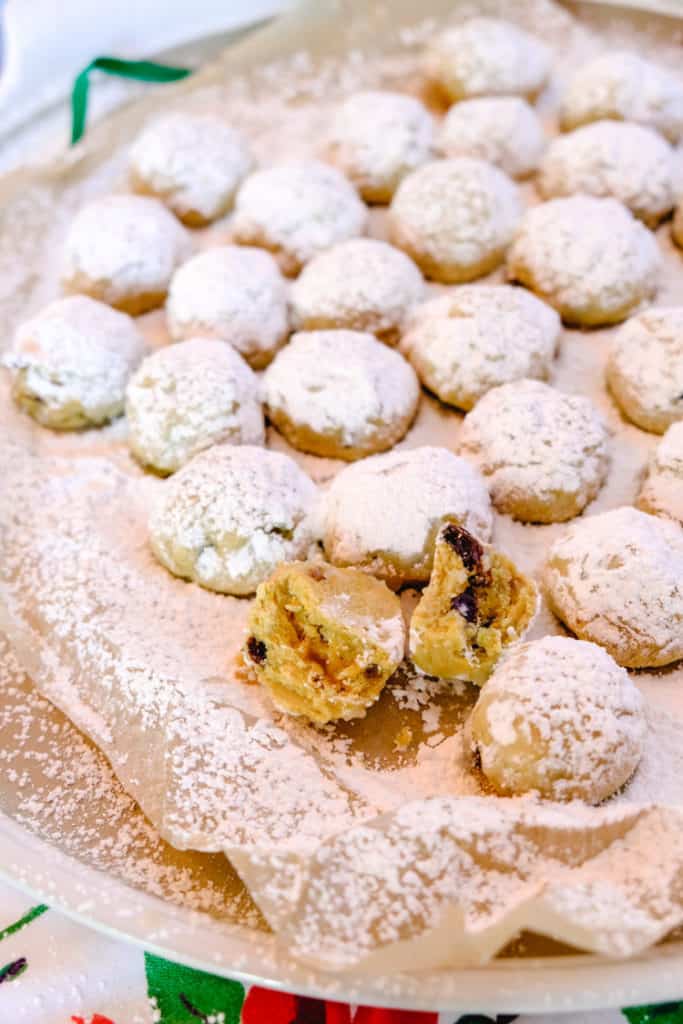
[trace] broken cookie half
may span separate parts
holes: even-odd
[[[405,647],[405,625],[398,597],[382,582],[359,570],[340,568],[308,562],[282,564],[258,589],[250,612],[245,657],[279,709],[317,723],[363,717],[368,707],[376,701],[386,682],[403,659]]]
[[[409,636],[409,652],[414,665],[426,674],[448,679],[466,679],[480,686],[488,678],[505,648],[520,639],[535,615],[538,597],[534,582],[523,575],[506,556],[483,544],[457,523],[448,521],[437,536],[432,574],[412,617]]]

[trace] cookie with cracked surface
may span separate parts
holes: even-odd
[[[521,179],[528,177],[536,170],[545,148],[546,141],[540,119],[530,105],[518,96],[470,98],[453,105],[444,118],[436,142],[436,148],[446,157],[470,157],[487,161],[497,166],[512,178]]]
[[[245,657],[279,709],[317,723],[363,717],[368,707],[377,700],[387,680],[402,661],[405,642],[405,627],[399,600],[385,584],[357,570],[337,568],[316,563],[300,562],[282,565],[259,587],[249,615],[249,634],[245,648]]]
[[[409,634],[409,654],[415,666],[428,675],[449,679],[466,679],[480,686],[486,681],[505,649],[523,636],[535,614],[538,598],[535,584],[520,572],[507,556],[480,542],[456,522],[446,524],[437,536],[432,574],[411,619]]]
[[[667,516],[683,525],[683,421],[670,426],[653,451],[637,498],[636,505],[642,510],[653,514]]]

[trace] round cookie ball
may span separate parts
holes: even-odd
[[[607,428],[601,416],[585,396],[565,394],[540,381],[524,380],[505,384],[489,391],[465,419],[460,436],[460,450],[474,459],[488,480],[492,501],[498,510],[524,522],[560,522],[578,515],[598,493],[606,477],[610,461]]]
[[[325,554],[332,563],[343,566],[355,566],[382,578],[395,588],[407,582],[428,581],[431,572],[437,533],[444,520],[453,519],[483,542],[489,539],[492,526],[492,514],[486,484],[476,468],[444,448],[425,446],[371,457],[346,468],[334,478],[326,494],[323,513]]]
[[[595,805],[616,793],[634,774],[642,757],[646,733],[643,697],[627,673],[598,645],[560,636],[549,636],[517,647],[498,667],[483,688],[466,726],[466,742],[479,761],[483,773],[498,794],[511,797],[534,791],[546,799],[564,801],[579,799]]]
[[[377,341],[371,334],[341,330],[305,332],[294,335],[290,343],[277,356],[262,378],[262,391],[268,418],[294,448],[320,456],[353,460],[390,448],[405,435],[416,413],[420,392],[419,384],[413,368],[400,354]]]
[[[171,277],[177,266],[190,255],[191,245],[187,233],[165,206],[156,199],[133,195],[112,195],[91,202],[79,211],[72,223],[66,239],[63,270],[61,279],[64,290],[69,293],[82,293],[132,315],[138,315],[163,304]]]
[[[4,360],[12,375],[12,395],[17,405],[44,426],[59,430],[73,430],[104,424],[123,412],[126,386],[129,376],[144,356],[144,340],[130,317],[86,296],[72,296],[55,301],[17,329],[12,345]]]
[[[430,158],[432,152],[433,132],[433,119],[421,103],[413,97],[399,93],[378,90],[355,93],[341,104],[333,121],[326,153],[328,159],[346,174],[366,202],[385,203],[390,201],[400,181],[409,173]]]
[[[129,174],[132,187],[139,193],[154,196],[164,202],[182,222],[191,227],[201,227],[220,217],[231,208],[238,185],[250,169],[252,161],[245,142],[239,134],[217,115],[174,112],[151,123],[132,144],[129,161]]]
[[[173,574],[213,591],[240,596],[249,595],[282,562],[305,558],[313,542],[317,488],[307,475],[287,456],[258,447],[223,444],[214,446],[200,453],[164,484],[161,499],[150,518],[149,533],[152,548],[159,561]]]
[[[557,310],[565,322],[582,326],[596,326],[620,322],[644,301],[653,297],[656,291],[661,261],[655,238],[623,205],[614,199],[574,196],[548,201],[527,211],[508,254],[508,277],[528,287]]]
[[[636,124],[602,121],[587,125],[553,140],[541,164],[538,185],[541,194],[547,198],[580,194],[614,198],[620,201],[649,226],[654,226],[673,209],[676,198],[676,169],[673,149],[658,133]]]
[[[550,606],[557,616],[579,637],[600,644],[623,666],[634,668],[664,666],[683,657],[683,532],[677,523],[647,514],[631,507],[623,507],[577,521],[551,546],[543,573],[543,581]]]
[[[472,18],[459,25],[444,31],[434,38],[426,50],[424,63],[426,72],[452,102],[472,97],[509,95],[534,96],[543,88],[550,70],[550,52],[540,40],[507,21],[484,16]]]
[[[636,503],[640,509],[653,514],[667,516],[683,525],[683,420],[670,426],[653,451]]]
[[[230,344],[213,339],[195,338],[159,350],[147,357],[129,382],[126,395],[129,446],[135,457],[144,465],[164,474],[174,473],[200,451],[218,443],[259,445],[264,442],[264,421],[257,378]]]
[[[408,311],[423,297],[425,286],[419,270],[404,253],[383,241],[362,238],[340,243],[315,257],[304,269],[291,288],[290,299],[294,326],[299,330],[344,329],[370,332],[387,344],[396,344]]]
[[[482,97],[463,101],[452,106],[443,120],[436,144],[438,150],[447,157],[471,157],[487,161],[499,167],[512,178],[526,178],[536,170],[545,147],[545,138],[540,120],[532,108],[525,100],[512,96]]]
[[[268,250],[275,256],[283,273],[293,277],[314,256],[338,242],[363,234],[367,225],[368,212],[350,182],[335,168],[317,161],[298,161],[258,171],[248,177],[237,194],[233,224],[233,239],[242,244],[259,246]]]
[[[683,87],[678,79],[667,70],[634,53],[623,51],[616,51],[601,55],[580,68],[572,78],[562,100],[560,113],[561,127],[566,131],[590,122],[606,119],[636,122],[659,131],[672,142],[678,142],[683,132]]]
[[[288,332],[287,288],[276,263],[270,254],[257,248],[225,246],[205,250],[186,262],[174,275],[170,286],[166,312],[171,337],[176,341],[195,336],[212,337],[229,342],[253,368],[258,369],[266,365],[286,339]]]
[[[485,162],[462,157],[428,163],[404,179],[395,195],[390,208],[389,230],[393,243],[408,253],[429,278],[446,283],[468,281],[488,273],[500,263],[513,237],[521,215],[521,208],[516,187],[502,171]]]
[[[525,290],[505,285],[466,285],[417,307],[409,320],[401,346],[415,368],[422,383],[447,404],[469,411],[490,388],[524,378],[546,379],[549,375],[561,332],[560,318],[555,311]]]
[[[680,248],[683,248],[683,202],[679,201],[675,209],[671,227],[671,236],[676,245]]]
[[[629,320],[616,334],[610,349],[606,366],[606,383],[625,416],[642,429],[661,434],[673,423],[683,419],[683,306],[649,309]]]

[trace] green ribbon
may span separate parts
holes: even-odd
[[[191,69],[164,65],[149,61],[129,61],[106,56],[94,59],[77,77],[74,84],[71,101],[72,121],[71,144],[78,142],[84,134],[87,114],[90,72],[96,70],[112,75],[145,82],[166,83],[181,80],[192,73]]]

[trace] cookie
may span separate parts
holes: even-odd
[[[346,720],[362,717],[379,696],[386,682],[404,658],[405,628],[399,600],[385,584],[360,571],[304,562],[280,565],[270,578],[259,586],[249,617],[249,634],[245,647],[245,659],[280,710],[322,724],[339,719]]]
[[[428,77],[437,84],[452,103],[471,97],[513,95],[534,97],[543,88],[549,75],[550,65],[550,51],[539,39],[507,21],[488,17],[475,17],[442,32],[433,39],[425,51],[424,66]]]
[[[70,227],[66,238],[61,282],[65,292],[84,294],[133,315],[139,315],[162,304],[166,296],[171,276],[178,265],[190,256],[191,246],[188,234],[164,205],[156,199],[133,195],[111,195],[91,202],[78,212]]]
[[[129,176],[131,185],[136,192],[158,198],[185,224],[191,227],[201,227],[219,218],[231,208],[237,188],[250,169],[252,162],[245,140],[219,116],[209,113],[199,114],[177,111],[154,121],[134,140],[129,157]]]
[[[624,415],[642,429],[661,434],[673,423],[683,419],[683,306],[649,309],[629,320],[617,333],[612,342],[606,366],[606,384]]]
[[[522,521],[544,523],[564,521],[578,515],[597,494],[605,481],[610,461],[608,431],[603,419],[587,397],[565,394],[540,381],[522,380],[491,389],[466,417],[460,435],[460,450],[475,461],[488,481],[492,500],[498,510]]]
[[[277,356],[263,377],[262,392],[269,420],[295,448],[317,455],[351,461],[390,448],[404,436],[416,414],[420,393],[419,383],[412,367],[400,354],[377,341],[372,335],[355,331],[315,331],[296,334],[291,341]]]
[[[421,103],[413,97],[395,92],[375,90],[356,93],[347,98],[340,106],[334,118],[326,148],[326,158],[341,170],[355,186],[364,200],[371,203],[388,203],[403,177],[432,157],[433,119]]]
[[[580,800],[596,805],[620,790],[634,774],[642,757],[647,730],[642,696],[626,671],[618,666],[606,651],[594,644],[559,636],[549,636],[517,648],[502,662],[484,686],[466,725],[466,744],[479,763],[485,777],[499,796],[518,796],[532,791],[545,799],[560,801]]]
[[[512,178],[523,179],[532,174],[538,166],[545,147],[545,137],[540,120],[530,105],[523,99],[513,96],[471,98],[455,104],[446,113],[436,140],[436,149],[446,157],[470,157],[483,160],[496,165]]]
[[[560,319],[557,313],[526,290],[504,285],[465,285],[415,308],[408,321],[401,347],[415,368],[422,383],[442,401],[461,409],[469,410],[493,387],[523,378],[547,378],[550,374],[561,331]]]
[[[314,540],[317,488],[305,473],[287,456],[254,446],[221,444],[214,446],[198,454],[175,475],[163,483],[160,500],[150,516],[149,535],[152,550],[162,565],[175,575],[213,591],[240,596],[253,593],[281,562],[307,557]]]
[[[17,405],[44,426],[59,430],[75,430],[104,424],[123,412],[126,386],[129,376],[144,356],[144,340],[130,317],[86,296],[72,296],[55,301],[18,328],[4,362],[12,377],[12,395]]]
[[[581,326],[597,326],[621,322],[641,304],[655,295],[661,266],[661,261],[655,238],[623,205],[614,199],[573,196],[549,201],[527,210],[508,254],[508,277],[526,286],[557,309],[565,322]]]
[[[485,482],[475,467],[444,448],[427,446],[370,457],[342,470],[332,481],[325,495],[323,511],[323,536],[325,552],[330,561],[341,566],[355,566],[386,580],[393,588],[408,582],[427,582],[432,570],[435,539],[442,523],[449,518],[456,521],[481,541],[489,540],[492,526],[490,502]]]
[[[465,679],[482,686],[491,673],[506,647],[518,641],[528,627],[535,614],[538,598],[534,583],[519,572],[509,558],[479,541],[454,521],[443,526],[436,541],[433,568],[429,582],[416,607],[410,623],[409,654],[415,666],[428,675],[449,679]]]
[[[309,260],[334,244],[364,234],[367,224],[368,212],[351,183],[335,168],[321,162],[310,160],[283,164],[255,172],[246,179],[237,194],[232,229],[233,239],[241,244],[259,246],[271,252],[278,262],[283,273],[294,277]]]
[[[600,644],[623,666],[635,668],[664,666],[683,657],[683,532],[678,524],[627,506],[574,522],[550,548],[543,574],[544,587],[552,610],[578,637]]]
[[[277,350],[285,341],[289,331],[286,285],[273,258],[261,249],[229,245],[205,250],[180,267],[171,281],[166,312],[170,334],[175,341],[195,336],[211,337],[229,342],[253,368],[258,369],[268,364]]]
[[[522,214],[516,186],[501,170],[485,162],[464,157],[430,162],[405,178],[399,187],[390,206],[389,231],[392,242],[410,255],[426,276],[440,282],[455,283],[475,279],[494,269],[501,262]]]
[[[224,342],[205,338],[195,338],[160,349],[147,357],[128,383],[126,402],[129,447],[134,456],[143,464],[164,475],[175,472],[199,452],[217,443],[258,445],[264,442],[264,421],[257,378],[234,349]]]
[[[573,76],[562,98],[560,113],[561,127],[566,131],[590,122],[606,119],[635,122],[658,131],[672,142],[677,142],[683,133],[683,87],[678,79],[667,70],[634,53],[623,51],[613,51],[599,56],[580,68]]]
[[[649,226],[653,227],[672,210],[676,200],[676,170],[674,150],[656,131],[635,124],[612,121],[600,121],[579,128],[552,141],[541,164],[538,179],[539,192],[547,198],[584,194],[599,197],[611,197],[620,201]]]
[[[317,256],[306,266],[292,286],[290,296],[293,323],[296,330],[345,329],[370,332],[387,344],[396,344],[409,310],[422,299],[425,288],[421,273],[405,253],[380,240],[360,238],[340,243]]]
[[[683,525],[683,421],[670,426],[652,453],[638,496],[636,503],[639,508],[646,512],[671,518]]]

